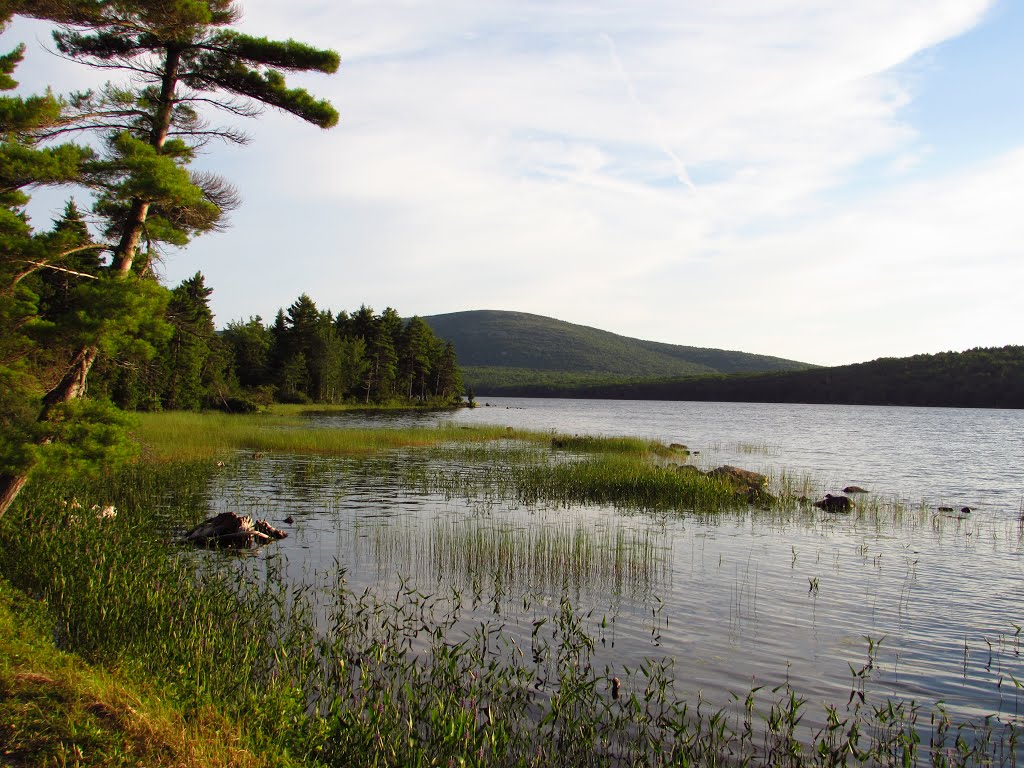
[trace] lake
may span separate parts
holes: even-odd
[[[449,420],[459,423],[493,423],[543,431],[605,435],[628,435],[682,443],[701,453],[691,460],[704,468],[729,463],[768,473],[783,469],[811,474],[833,493],[851,484],[918,503],[977,507],[991,513],[1019,515],[1024,503],[1024,410],[781,404],[505,398],[480,398],[480,408],[459,410],[450,414],[380,413],[345,418],[351,425],[421,424]],[[335,417],[319,422],[337,426]]]
[[[890,511],[883,515],[834,516],[819,512],[651,515],[600,507],[547,508],[499,498],[465,499],[410,489],[401,477],[419,459],[414,452],[368,461],[285,456],[240,457],[211,484],[210,510],[237,509],[274,520],[294,516],[289,537],[258,555],[282,560],[294,581],[315,581],[340,564],[353,586],[387,593],[402,584],[437,593],[451,587],[478,594],[460,626],[465,631],[481,621],[499,621],[510,636],[528,640],[530,627],[564,595],[589,616],[598,660],[621,678],[626,689],[643,685],[636,668],[647,658],[671,658],[679,694],[725,706],[755,686],[789,685],[808,701],[810,722],[821,722],[825,703],[842,706],[860,685],[873,695],[931,706],[940,701],[956,716],[1024,723],[1021,590],[1024,574],[1024,528],[1020,518],[1024,478],[1024,412],[962,409],[481,398],[481,408],[442,413],[362,413],[313,416],[320,428],[438,423],[492,424],[568,433],[639,436],[688,444],[703,469],[730,463],[773,476],[803,476],[817,495],[853,484],[865,487]],[[604,553],[625,539],[627,579],[613,578],[600,553],[572,578],[527,555],[528,569],[472,580],[466,543],[496,530],[535,553],[548,539],[586,539]]]

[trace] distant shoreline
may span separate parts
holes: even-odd
[[[1006,346],[901,358],[890,358],[839,367],[765,373],[718,375],[599,384],[520,383],[504,386],[497,383],[473,381],[472,369],[467,369],[466,380],[474,386],[478,399],[489,396],[725,402],[750,402],[806,404],[1024,409],[1024,346]],[[570,382],[572,374],[563,374]]]

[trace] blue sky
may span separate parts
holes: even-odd
[[[255,34],[294,38],[340,51],[343,65],[336,76],[305,76],[298,81],[340,108],[341,124],[327,133],[271,111],[245,126],[254,139],[247,147],[213,146],[195,165],[221,173],[238,186],[245,200],[228,231],[199,238],[185,250],[167,252],[162,270],[171,284],[200,270],[207,276],[219,324],[257,314],[268,319],[305,291],[324,309],[393,306],[407,316],[486,308],[527,311],[646,339],[775,355],[824,364],[1023,342],[1024,222],[1018,202],[1024,171],[1024,3],[986,0],[828,0],[638,0],[630,5],[594,1],[454,0],[420,3],[244,0],[244,29]],[[26,91],[50,84],[59,92],[88,85],[97,74],[43,52],[47,29],[20,20],[4,35],[5,47],[25,39],[31,52],[18,74]],[[62,196],[40,195],[32,210],[44,222],[62,206]]]

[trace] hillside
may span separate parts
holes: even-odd
[[[502,388],[489,394],[594,398],[747,402],[822,403],[964,407],[1024,408],[1024,346],[1008,346],[899,358],[887,358],[853,365],[798,371],[755,374],[715,375],[646,382],[603,384],[572,388],[542,386]]]
[[[481,392],[493,393],[493,387],[532,385],[561,386],[614,383],[630,380],[724,373],[756,372],[805,369],[807,364],[785,359],[733,351],[674,345],[625,337],[609,332],[528,313],[490,310],[478,310],[423,317],[437,336],[454,343],[466,382]]]

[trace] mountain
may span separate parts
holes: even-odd
[[[858,364],[798,371],[750,374],[710,375],[658,381],[600,384],[570,388],[539,385],[501,388],[488,394],[586,398],[795,403],[810,403],[955,407],[1024,408],[1024,346],[1008,346],[898,358],[885,358]]]
[[[454,343],[465,380],[480,393],[496,394],[494,387],[517,386],[570,386],[709,374],[722,374],[809,369],[808,364],[785,359],[733,351],[674,345],[625,337],[606,331],[528,313],[492,310],[476,310],[423,317],[437,336]]]

